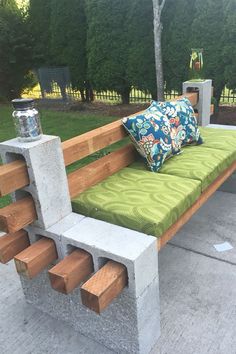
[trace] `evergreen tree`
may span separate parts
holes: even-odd
[[[50,65],[52,61],[50,45],[50,20],[51,22],[50,15],[51,11],[50,4],[50,0],[29,0],[29,7],[28,11],[29,17],[28,22],[29,20],[30,29],[34,40],[33,44],[34,66],[37,68],[41,66],[45,66]]]
[[[7,0],[5,1],[1,1],[0,6],[0,96],[9,99],[19,97],[22,91],[29,83],[29,76],[28,74],[32,64],[31,54],[32,50],[30,36],[26,22],[20,11],[17,7],[15,1],[11,0]]]
[[[164,75],[166,86],[166,91],[170,92],[174,90],[180,93],[182,92],[182,82],[189,79],[189,66],[191,49],[192,45],[191,40],[191,26],[195,10],[195,0],[167,0],[163,13],[163,41]]]
[[[15,0],[0,0],[0,8],[5,9],[6,9],[17,12],[18,10],[17,4]]]
[[[225,80],[228,88],[236,91],[236,34],[236,0],[225,0],[225,15],[226,21],[225,19],[224,38],[224,42],[225,44],[223,54],[223,60],[225,68]]]
[[[83,99],[89,101],[89,94],[85,95],[84,91],[89,90],[90,85],[87,78],[87,67],[86,44],[86,32],[87,28],[84,5],[84,0],[72,0],[69,2],[66,0],[51,0],[51,44],[55,65],[64,65],[69,66],[71,75],[72,85],[74,89],[79,89]]]
[[[127,30],[127,15],[130,3],[130,1],[124,0],[86,0],[86,9],[88,28],[87,37],[88,67],[89,77],[91,78],[94,88],[99,91],[106,90],[113,90],[122,95],[122,103],[128,103],[131,84],[128,75],[127,69],[129,38]]]
[[[203,48],[204,65],[203,70],[205,78],[213,79],[214,95],[218,103],[219,103],[222,91],[225,85],[224,72],[224,58],[223,54],[224,42],[223,36],[224,28],[224,2],[221,0],[196,0],[196,9],[195,18],[192,24],[192,48]]]
[[[153,24],[153,9],[152,0],[133,0],[129,9],[128,22],[127,28],[129,35],[128,66],[128,75],[131,83],[138,89],[151,92],[153,99],[157,98],[155,67],[154,45]]]

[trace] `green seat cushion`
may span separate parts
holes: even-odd
[[[201,193],[201,185],[199,181],[188,179],[146,171],[137,170],[130,168],[124,168],[124,169],[109,177],[100,183],[90,188],[72,200],[72,205],[75,212],[111,223],[142,232],[154,236],[159,237],[194,203]]]
[[[219,175],[222,172],[231,165],[235,158],[234,153],[230,151],[218,150],[210,148],[206,148],[204,144],[200,146],[187,146],[182,149],[183,151],[181,154],[168,159],[162,167],[159,173],[161,174],[165,174],[197,180],[201,182],[202,191],[210,185]],[[130,167],[135,169],[144,170],[146,169],[145,165],[143,161],[134,162]]]
[[[204,146],[210,148],[234,152],[234,157],[236,160],[236,130],[230,130],[211,128],[201,127],[200,129],[202,137],[204,141]]]

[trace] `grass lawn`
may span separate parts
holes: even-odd
[[[116,117],[112,117],[97,115],[96,113],[74,112],[64,112],[48,110],[41,110],[41,121],[44,134],[60,136],[61,140],[63,141],[91,130],[111,122],[119,118]],[[0,105],[0,142],[6,140],[16,137],[12,119],[11,117],[12,109],[10,105]],[[67,172],[75,170],[75,169],[93,161],[119,146],[123,145],[125,142],[120,142],[115,144],[80,161],[68,167]],[[0,208],[10,203],[10,197],[8,196],[0,198]]]

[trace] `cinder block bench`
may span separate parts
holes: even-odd
[[[145,163],[141,159],[135,162],[73,198],[72,202],[73,210],[78,213],[125,227],[158,237],[159,248],[168,241],[168,229],[174,226],[184,213],[192,215],[191,211],[194,205],[202,205],[206,200],[219,186],[219,182],[227,176],[235,168],[236,154],[236,131],[208,128],[200,128],[205,144],[198,146],[188,146],[183,148],[183,153],[165,162],[160,172],[155,174],[147,170]]]
[[[58,137],[44,136],[42,140],[32,143],[20,143],[15,139],[0,144],[0,153],[5,163],[0,169],[0,196],[12,193],[14,203],[0,210],[0,227],[6,234],[0,238],[0,262],[5,263],[14,258],[26,299],[36,307],[59,319],[65,320],[80,332],[98,341],[118,353],[149,353],[160,335],[160,324],[158,266],[158,252],[209,198],[236,170],[236,131],[206,128],[201,128],[204,142],[202,146],[184,148],[184,153],[167,161],[159,173],[152,173],[146,170],[143,162],[139,160],[132,145],[128,144],[90,164],[66,175],[65,167],[93,153],[126,137],[120,120],[110,124],[69,140],[61,144]],[[196,92],[187,94],[193,105],[199,104]]]

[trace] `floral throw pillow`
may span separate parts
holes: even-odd
[[[171,125],[172,133],[175,137],[176,141],[176,145],[180,147],[184,145],[193,143],[194,142],[198,144],[202,144],[203,143],[198,126],[197,120],[195,116],[193,108],[189,100],[185,96],[184,98],[178,99],[174,101],[159,102],[153,101],[149,109],[155,108],[160,109],[160,111],[168,117]]]
[[[130,135],[131,139],[134,143],[139,153],[146,159],[147,163],[151,170],[155,172],[159,170],[167,157],[179,152],[179,150],[172,148],[172,142],[171,127],[170,122],[166,115],[162,114],[160,110],[154,107],[151,108],[144,111],[133,116],[127,117],[122,120],[124,126]]]

